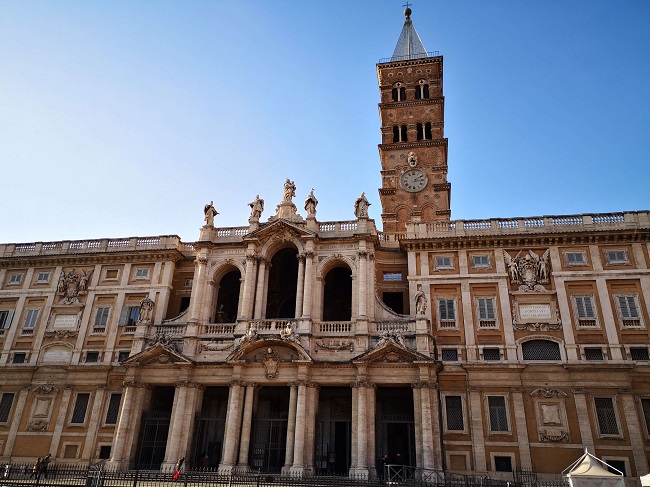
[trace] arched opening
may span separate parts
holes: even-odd
[[[550,361],[561,361],[561,354],[559,344],[553,341],[540,339],[526,341],[521,344],[522,355],[524,360],[529,360],[533,361],[537,360]]]
[[[236,269],[227,273],[220,279],[219,284],[216,308],[214,317],[217,323],[233,323],[237,320],[240,289],[241,272]]]
[[[323,308],[323,321],[351,321],[352,317],[352,283],[351,270],[347,267],[335,267],[328,272],[325,277]]]
[[[268,281],[268,291],[266,313],[266,319],[281,318],[295,318],[297,280],[298,270],[297,250],[294,248],[283,248],[277,252],[272,258]]]

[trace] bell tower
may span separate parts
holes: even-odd
[[[392,57],[380,60],[377,66],[380,100],[379,107],[382,142],[379,146],[381,165],[382,186],[379,191],[382,208],[383,231],[387,233],[401,233],[405,231],[407,222],[425,222],[446,221],[450,220],[450,184],[447,180],[447,152],[448,142],[444,135],[444,100],[442,90],[443,58],[436,52],[431,53],[426,51],[411,21],[411,9],[407,7],[404,12],[405,16],[404,25]]]

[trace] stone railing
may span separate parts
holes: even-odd
[[[286,328],[287,324],[291,324],[294,331],[296,330],[296,324],[295,319],[264,319],[260,320],[253,320],[249,321],[249,327],[250,325],[254,326],[258,333],[279,332],[285,328]]]
[[[0,244],[0,257],[14,257],[73,254],[157,250],[171,249],[183,252],[193,251],[193,245],[182,243],[179,236],[169,236],[139,237],[108,239],[110,238],[100,239],[82,240],[8,244]]]
[[[352,233],[357,230],[358,226],[358,221],[341,221],[339,222],[323,222],[319,223],[319,233]]]
[[[370,329],[371,333],[398,332],[415,332],[416,324],[414,320],[412,321],[383,321],[373,322]]]
[[[236,323],[218,323],[214,324],[200,325],[199,327],[198,334],[201,336],[215,336],[234,335],[237,325]]]
[[[160,334],[177,337],[178,336],[185,336],[186,324],[181,324],[179,325],[158,325],[150,326],[148,335],[155,335]]]
[[[543,233],[618,230],[646,228],[650,228],[650,213],[646,211],[599,214],[591,214],[556,216],[547,216],[501,219],[473,220],[461,220],[446,222],[422,223],[407,223],[407,233],[399,238],[413,239],[477,235],[509,235]]]
[[[321,322],[314,325],[314,331],[320,334],[331,334],[335,335],[346,334],[353,334],[355,330],[354,322]]]

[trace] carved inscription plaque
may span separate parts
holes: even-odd
[[[67,314],[62,315],[56,315],[53,327],[59,329],[63,328],[64,329],[76,328],[77,319],[77,315]]]
[[[519,312],[521,320],[548,320],[552,319],[551,309],[550,304],[528,304],[524,305],[519,305]]]

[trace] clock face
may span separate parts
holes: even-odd
[[[428,178],[426,174],[419,170],[413,169],[407,171],[403,173],[400,179],[400,184],[402,188],[409,192],[418,192],[425,188],[428,182]]]

